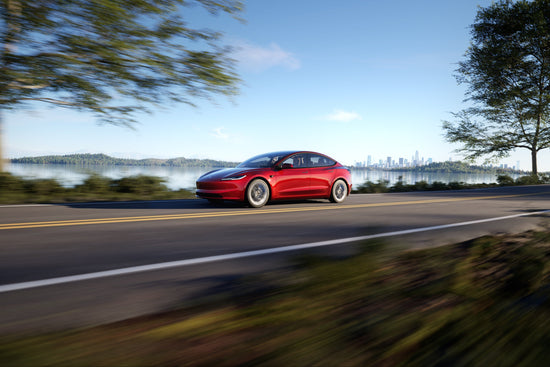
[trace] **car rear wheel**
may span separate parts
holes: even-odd
[[[340,203],[344,201],[347,196],[348,192],[348,187],[345,181],[341,179],[338,179],[334,184],[331,191],[330,201],[336,203]]]
[[[264,206],[268,202],[270,194],[270,190],[269,186],[266,182],[261,179],[254,179],[249,185],[246,192],[246,199],[249,205],[253,207],[258,208]]]

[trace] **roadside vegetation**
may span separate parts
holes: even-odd
[[[550,337],[550,232],[531,231],[514,236],[488,236],[463,243],[421,250],[396,252],[394,246],[378,242],[363,242],[357,255],[339,259],[306,255],[296,257],[292,269],[246,277],[226,286],[227,294],[204,300],[191,307],[92,328],[29,336],[5,335],[0,337],[0,365],[5,366],[88,366],[111,365],[152,366],[416,366],[542,366],[550,364],[550,355],[547,351]]]
[[[522,176],[514,180],[510,175],[497,175],[497,183],[489,183],[469,184],[462,182],[451,182],[447,183],[436,181],[429,183],[425,181],[419,181],[413,184],[407,184],[402,181],[402,176],[395,185],[390,186],[388,180],[378,180],[377,182],[367,181],[355,187],[352,193],[379,193],[400,192],[423,191],[461,190],[466,189],[473,189],[497,187],[503,186],[530,185],[545,184],[550,183],[550,176],[546,174]]]
[[[194,192],[186,189],[172,190],[165,185],[165,180],[159,177],[143,175],[126,177],[119,179],[111,179],[95,174],[90,175],[83,183],[70,188],[64,187],[55,179],[27,179],[4,172],[0,172],[0,204],[51,203],[60,203],[102,201],[162,200],[195,198]],[[420,181],[413,184],[407,184],[400,180],[391,187],[388,180],[380,180],[375,183],[368,181],[357,186],[351,193],[376,193],[454,190],[520,185],[529,185],[550,183],[550,176],[540,174],[536,176],[524,176],[514,179],[507,175],[498,175],[497,183],[487,184],[468,184],[461,182],[455,182],[445,183],[436,181],[430,184],[425,181]]]
[[[158,177],[141,175],[121,178],[122,179],[110,179],[93,173],[81,184],[71,188],[64,187],[57,181],[53,179],[25,179],[2,171],[0,175],[0,203],[5,204],[36,203],[53,203],[99,201],[153,200],[176,199],[186,199],[195,197],[193,192],[183,189],[175,191],[170,189],[164,184],[164,180]]]

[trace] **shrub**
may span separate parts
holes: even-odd
[[[502,186],[510,186],[515,184],[515,183],[512,177],[508,175],[498,175],[497,178],[497,183]]]
[[[436,191],[447,190],[450,188],[450,184],[448,185],[442,182],[438,181],[434,181],[431,185],[431,189]]]
[[[25,191],[31,194],[39,195],[43,196],[52,195],[58,194],[64,192],[65,190],[56,180],[52,179],[38,179],[34,180],[25,181],[24,185]]]
[[[449,183],[448,186],[451,190],[458,190],[469,187],[463,182],[458,182],[454,181]]]
[[[522,176],[517,178],[515,182],[518,185],[535,185],[541,183],[538,176],[536,175],[530,175],[528,176]]]
[[[159,177],[141,175],[128,177],[113,181],[113,187],[115,191],[123,193],[130,193],[143,195],[147,195],[169,191],[166,185],[164,184],[165,180]]]
[[[367,181],[359,186],[357,190],[357,192],[362,193],[385,193],[389,191],[388,187],[389,181],[380,179],[379,178],[378,183],[374,183],[370,181]]]
[[[429,185],[426,181],[422,180],[415,183],[412,187],[413,190],[420,191],[424,191],[429,189]]]
[[[94,173],[85,180],[82,184],[77,186],[76,189],[77,191],[89,193],[104,193],[110,191],[112,182],[107,178]]]
[[[395,192],[403,192],[408,191],[410,190],[407,184],[406,186],[403,181],[403,176],[399,176],[398,181],[398,182],[391,187],[390,191]]]
[[[20,177],[18,177],[6,172],[0,172],[0,193],[23,191],[25,180]]]

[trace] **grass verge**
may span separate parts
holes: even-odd
[[[394,254],[381,242],[364,242],[357,255],[344,259],[304,256],[296,258],[292,272],[260,275],[239,280],[224,299],[192,309],[182,309],[162,314],[138,318],[93,328],[32,336],[3,335],[0,339],[0,365],[5,366],[331,366],[541,366],[550,364],[548,349],[550,339],[550,231],[531,231],[517,235],[489,236],[459,244]]]

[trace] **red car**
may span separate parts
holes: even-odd
[[[343,202],[350,192],[352,187],[350,170],[333,159],[323,154],[307,151],[283,151],[258,155],[240,164],[236,168],[215,170],[202,175],[196,182],[196,196],[215,202],[225,200],[241,201],[246,202],[253,207],[261,207],[271,200],[307,199],[312,198],[325,198],[336,203]]]

